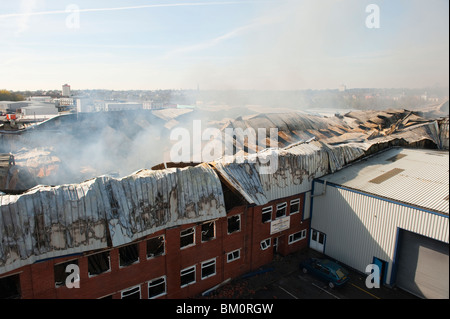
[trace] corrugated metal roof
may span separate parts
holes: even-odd
[[[256,154],[249,154],[245,156],[226,156],[211,163],[228,183],[232,187],[239,191],[250,204],[263,205],[273,200],[290,196],[311,190],[311,183],[314,178],[318,178],[330,173],[337,172],[356,160],[390,147],[400,145],[412,145],[424,140],[428,140],[438,145],[436,122],[426,122],[386,136],[380,136],[370,139],[366,139],[362,142],[351,142],[343,141],[339,143],[330,145],[323,141],[311,139],[305,142],[300,142],[281,149],[273,150],[265,150]],[[274,154],[277,158],[276,171],[270,174],[261,173],[262,169],[271,165],[259,159],[270,155]]]
[[[125,244],[161,229],[184,224],[204,221],[226,216],[225,204],[220,181],[215,171],[206,163],[194,167],[174,168],[158,171],[143,170],[122,179],[116,179],[104,176],[78,184],[55,186],[38,186],[21,195],[0,195],[0,274],[31,263],[37,260],[93,250],[107,247],[109,238],[113,247]]]
[[[194,167],[180,168],[171,168],[157,171],[143,170],[122,179],[111,179],[109,184],[111,188],[109,193],[110,202],[114,203],[113,209],[108,212],[108,223],[113,246],[119,246],[162,229],[185,224],[220,218],[226,216],[225,205],[220,181],[214,170],[205,163]]]
[[[99,178],[74,185],[64,185],[55,187],[39,186],[32,189],[25,194],[19,195],[6,195],[0,196],[0,239],[0,273],[31,263],[37,260],[107,247],[105,212],[109,209],[108,202],[103,200],[104,194],[103,179]]]
[[[321,178],[329,182],[383,197],[431,210],[449,214],[449,201],[445,199],[449,192],[449,152],[420,149],[412,149],[394,148],[353,164],[335,173]],[[399,173],[378,183],[372,181],[394,170]],[[397,160],[391,161],[393,156],[398,156]]]

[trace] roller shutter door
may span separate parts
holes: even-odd
[[[397,264],[397,271],[396,282],[397,286],[413,294],[422,298],[434,299],[449,298],[449,244],[434,240],[405,230],[401,230],[399,238]]]

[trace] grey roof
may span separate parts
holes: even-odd
[[[353,164],[333,174],[322,177],[328,182],[340,185],[357,190],[430,210],[448,214],[449,210],[449,155],[448,151],[416,149],[393,148]]]

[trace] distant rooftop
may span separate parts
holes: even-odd
[[[325,176],[321,179],[331,183],[401,202],[429,210],[449,214],[449,152],[423,149],[413,149],[393,148],[355,163],[331,175]]]

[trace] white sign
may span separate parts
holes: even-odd
[[[277,233],[290,228],[290,216],[287,216],[282,218],[276,219],[271,222],[270,233],[271,234]]]

